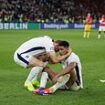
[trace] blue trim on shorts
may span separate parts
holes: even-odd
[[[30,49],[28,49],[28,50],[23,52],[19,54],[18,52],[17,55],[17,56],[19,59],[20,60],[26,64],[29,65],[29,62],[20,55],[31,52],[37,50],[35,51],[40,50],[44,49],[43,50],[46,48],[44,47],[38,46],[40,47],[34,47]]]
[[[41,50],[46,48],[44,47],[34,47],[30,49],[24,52],[23,52],[19,54],[23,54],[31,52],[37,50]]]
[[[76,82],[79,87],[81,82],[80,79],[80,75],[78,66],[77,64],[75,68],[76,70],[77,78]]]
[[[29,62],[23,58],[20,54],[17,53],[17,57],[23,62],[28,65],[29,65]]]

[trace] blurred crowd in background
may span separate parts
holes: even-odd
[[[105,13],[105,0],[96,0],[98,1],[90,0],[0,0],[0,22],[27,22],[50,23],[50,22],[57,23],[69,23],[80,22],[80,23],[84,22],[85,16],[86,18],[87,13],[91,13],[94,21],[92,22],[97,22],[98,18],[103,14]]]

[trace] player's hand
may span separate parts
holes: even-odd
[[[59,77],[57,74],[52,80],[53,83],[55,84],[57,81]]]

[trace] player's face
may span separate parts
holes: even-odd
[[[90,12],[89,14],[88,12],[87,16],[91,16]]]
[[[54,43],[54,48],[55,52],[58,52],[59,50],[58,44],[56,43]]]
[[[68,48],[61,46],[59,46],[59,53],[60,55],[64,55],[68,53]]]

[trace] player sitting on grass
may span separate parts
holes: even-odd
[[[60,88],[65,89],[75,90],[75,91],[80,89],[83,88],[82,77],[81,69],[81,65],[79,57],[71,50],[71,54],[63,61],[61,63],[63,68],[59,73],[55,73],[54,71],[47,67],[43,70],[48,73],[49,77],[52,81],[52,83],[55,84],[51,87],[46,89],[39,89],[39,92],[37,92],[41,95],[49,94],[53,93],[58,89]],[[69,43],[66,41],[61,41],[59,45],[59,51],[60,55],[64,55],[69,52],[67,51],[72,48],[69,48]],[[35,93],[36,93],[35,89],[34,92]]]

